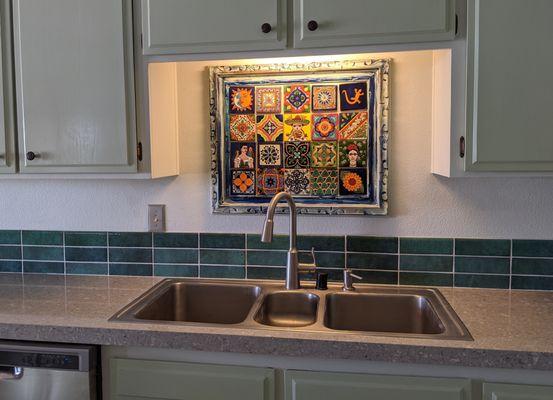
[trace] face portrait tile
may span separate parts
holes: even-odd
[[[338,139],[339,125],[339,118],[338,114],[312,114],[312,141],[334,141]]]
[[[259,169],[257,175],[257,195],[262,196],[273,196],[280,192],[284,190],[284,173],[282,169],[272,168],[265,168],[263,169]]]
[[[337,87],[336,85],[312,85],[312,109],[314,112],[319,111],[336,111],[338,106]]]
[[[294,85],[290,85],[285,87],[284,96],[284,105],[285,113],[306,113],[310,112],[311,98],[310,89],[309,85],[296,84]]]
[[[255,169],[255,150],[256,146],[255,142],[241,143],[236,143],[232,142],[231,145],[231,167],[235,169]]]
[[[230,115],[230,139],[233,141],[255,141],[256,128],[255,117],[254,115],[247,115],[237,114],[235,115]]]
[[[312,142],[311,155],[311,166],[315,168],[336,168],[338,160],[337,146],[337,142],[319,142],[321,143]]]
[[[265,115],[257,115],[257,138],[259,142],[277,142],[283,140],[284,127],[283,120],[283,116],[278,114],[269,114]]]
[[[284,114],[284,141],[311,141],[311,119],[309,114]]]
[[[311,169],[311,194],[315,196],[333,196],[338,194],[338,171],[334,169]]]
[[[367,110],[368,106],[367,82],[354,82],[356,83],[341,84],[339,88],[340,92],[340,106],[342,111],[347,110]]]
[[[277,114],[282,113],[282,87],[278,86],[266,87],[262,86],[260,87],[256,87],[255,93],[256,107],[256,112],[259,114]]]
[[[369,129],[368,112],[353,112],[349,113],[340,113],[340,132],[339,136],[340,140],[357,139],[367,139],[369,134]]]
[[[363,168],[358,168],[354,169],[340,169],[340,182],[339,193],[344,196],[351,195],[358,195],[367,193],[367,170]]]
[[[255,195],[255,171],[244,171],[236,170],[232,172],[232,182],[231,195]]]
[[[278,167],[282,166],[282,161],[283,157],[282,152],[282,143],[260,143],[258,146],[258,167]]]
[[[309,168],[311,161],[311,144],[308,142],[284,142],[284,167],[288,169],[304,169]]]
[[[339,146],[339,166],[342,167],[353,168],[366,167],[367,165],[368,154],[367,147],[367,140],[346,140],[344,141],[340,141]]]
[[[248,86],[233,86],[229,88],[229,112],[232,114],[252,114],[256,111],[254,109],[255,103],[255,98],[254,87]]]
[[[309,170],[305,169],[294,169],[292,170],[285,170],[284,178],[285,190],[289,193],[293,195],[309,195],[310,191],[310,177]]]

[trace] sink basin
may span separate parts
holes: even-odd
[[[329,329],[355,331],[382,332],[416,334],[425,334],[434,335],[443,333],[445,328],[427,298],[419,295],[405,294],[375,294],[337,293],[326,296],[326,313],[324,323]]]
[[[276,292],[266,296],[261,306],[254,319],[260,324],[277,327],[303,327],[311,325],[315,323],[317,319],[317,309],[319,302],[319,297],[311,293],[299,292]]]

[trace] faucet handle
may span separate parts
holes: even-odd
[[[354,274],[352,270],[348,268],[344,269],[343,290],[346,291],[354,291],[355,289],[353,285],[353,278],[360,280],[364,279],[361,276]]]

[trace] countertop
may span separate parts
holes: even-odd
[[[474,337],[474,341],[436,340],[362,335],[327,334],[276,330],[255,330],[230,327],[206,327],[159,324],[119,323],[107,321],[113,314],[162,279],[158,278],[35,275],[0,274],[0,339],[9,340],[40,341],[122,346],[136,346],[283,356],[346,359],[477,367],[553,370],[553,293],[543,292],[446,288],[440,289]]]

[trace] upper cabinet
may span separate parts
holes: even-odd
[[[13,0],[14,42],[20,169],[23,173],[94,173],[137,172],[134,89],[132,19],[131,0],[58,0],[54,1],[34,0]]]
[[[141,0],[144,54],[173,54],[280,49],[286,47],[286,0],[194,0],[190,1],[174,0]]]
[[[11,173],[15,172],[15,165],[16,159],[14,143],[15,132],[14,125],[14,112],[11,87],[12,66],[11,47],[10,17],[9,2],[1,2],[0,5],[0,173]]]
[[[455,0],[296,0],[294,14],[294,46],[299,48],[360,45],[417,42],[448,40],[453,39],[455,35]]]

